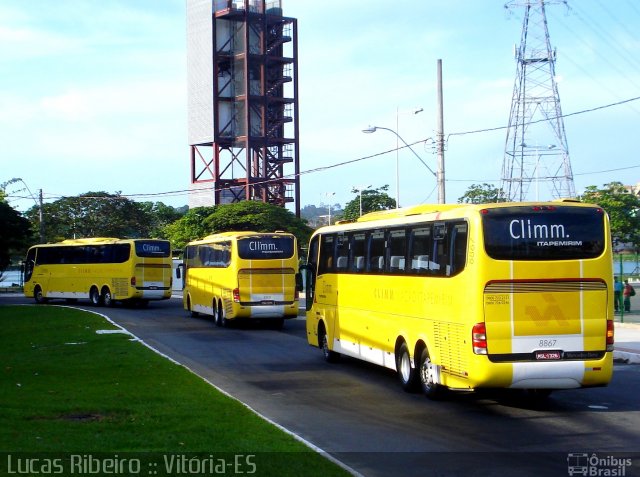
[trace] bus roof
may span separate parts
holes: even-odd
[[[78,245],[89,244],[97,244],[114,243],[123,239],[118,238],[109,237],[95,237],[91,238],[87,238],[69,239],[63,240],[60,244]]]
[[[260,235],[265,236],[280,236],[284,235],[288,236],[292,236],[293,234],[284,231],[270,232],[242,231],[228,231],[208,235],[198,240],[191,241],[188,245],[195,244],[209,243],[210,242],[220,240]]]
[[[331,231],[335,230],[367,228],[376,222],[389,220],[395,223],[401,223],[405,219],[412,222],[414,218],[435,214],[435,217],[429,217],[436,220],[448,218],[461,217],[487,209],[511,207],[532,207],[541,206],[556,207],[560,206],[579,207],[600,207],[594,204],[583,203],[573,199],[558,199],[547,202],[508,202],[475,204],[467,203],[445,204],[423,204],[400,208],[367,213],[354,221],[338,221],[334,225],[322,227],[318,230]]]
[[[109,237],[93,237],[89,238],[66,239],[59,242],[43,244],[37,244],[32,247],[40,247],[55,246],[66,245],[70,246],[79,245],[97,245],[121,243],[130,243],[137,240],[143,240],[147,241],[152,240],[162,241],[166,242],[168,240],[162,239],[144,239],[146,238],[133,239]]]

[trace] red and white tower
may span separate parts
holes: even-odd
[[[281,0],[187,0],[188,132],[191,167],[191,187],[190,202],[192,206],[230,203],[245,200],[256,200],[282,206],[292,203],[297,216],[300,212],[297,77],[297,19],[282,16]]]

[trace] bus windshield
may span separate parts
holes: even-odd
[[[238,254],[240,258],[253,260],[260,259],[284,259],[291,258],[294,254],[294,240],[292,236],[253,235],[255,236],[240,237],[237,242],[238,246]]]
[[[488,255],[494,259],[515,260],[557,260],[597,258],[605,251],[604,222],[604,212],[598,208],[586,208],[554,206],[524,207],[515,206],[497,209],[486,209],[482,211],[485,248]]]
[[[170,242],[161,240],[135,240],[135,251],[137,256],[148,258],[152,257],[156,258],[165,257],[169,257],[171,253],[170,248]]]

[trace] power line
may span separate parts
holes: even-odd
[[[146,198],[180,196],[196,193],[202,193],[227,190],[231,188],[225,187],[215,189],[208,187],[204,187],[152,193],[118,194],[114,197],[94,196],[69,196],[62,194],[47,194],[47,199],[59,199],[72,198],[80,200],[84,199],[101,200],[137,199]],[[321,172],[375,158],[422,143],[434,140],[429,137],[400,147],[353,159],[343,161],[326,166],[322,166],[292,174],[286,175],[279,179],[290,179],[300,176]],[[635,97],[595,107],[553,117],[531,121],[528,125],[560,118],[565,118],[597,111],[629,103],[640,100],[640,96]],[[452,137],[491,132],[506,129],[510,126],[499,126],[451,133],[447,135],[447,141]],[[573,175],[588,175],[597,174],[640,167],[639,165],[603,171],[575,174]],[[266,180],[255,182],[254,185],[265,185],[277,180]],[[6,198],[25,199],[28,197],[7,194]],[[462,182],[467,180],[447,179],[447,182]],[[481,182],[496,182],[493,180],[485,180]]]

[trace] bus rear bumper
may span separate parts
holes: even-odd
[[[611,380],[612,372],[611,352],[607,354],[603,359],[595,361],[564,361],[543,363],[539,362],[513,363],[513,370],[512,381],[509,387],[519,389],[572,389],[586,387],[606,385]]]

